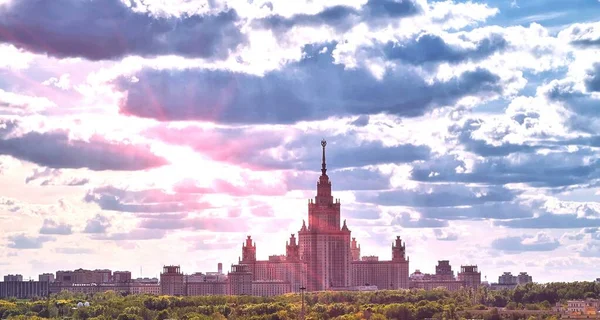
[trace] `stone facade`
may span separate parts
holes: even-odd
[[[288,285],[290,292],[298,292],[303,288],[308,291],[335,290],[342,290],[360,286],[377,286],[383,289],[409,289],[409,261],[406,256],[405,245],[398,236],[392,246],[392,260],[381,261],[377,258],[360,260],[360,248],[345,221],[341,222],[341,202],[332,196],[332,184],[327,174],[325,152],[326,142],[322,140],[322,162],[321,175],[318,180],[316,197],[308,200],[308,224],[304,221],[298,233],[298,243],[296,243],[296,236],[292,234],[286,246],[286,255],[269,257],[269,260],[256,260],[257,247],[250,235],[242,245],[242,256],[238,263],[251,275],[229,277],[230,288],[238,288],[234,283],[239,280],[266,283],[278,283],[283,288]]]

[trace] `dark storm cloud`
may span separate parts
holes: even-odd
[[[44,219],[43,224],[39,232],[40,234],[57,235],[68,235],[72,234],[72,226],[65,223],[59,223],[55,221],[48,219]]]
[[[421,218],[413,219],[409,213],[399,213],[393,214],[393,218],[390,225],[398,225],[405,228],[439,228],[448,226],[448,221],[443,220],[439,219]]]
[[[98,204],[101,209],[106,210],[135,213],[183,212],[194,211],[210,208],[211,204],[201,201],[201,196],[196,194],[176,193],[167,193],[166,191],[158,189],[136,190],[126,190],[108,186],[91,190],[87,193],[84,199],[86,202]]]
[[[274,15],[253,21],[253,24],[258,27],[270,29],[279,34],[286,32],[296,26],[319,27],[325,25],[336,29],[341,32],[345,31],[362,22],[366,23],[370,26],[378,26],[385,25],[390,22],[396,22],[401,18],[415,15],[421,12],[422,8],[413,0],[369,0],[358,10],[350,6],[338,5],[326,8],[315,14],[296,14],[290,17],[284,17],[280,15]]]
[[[581,149],[574,152],[564,152],[544,154],[519,154],[518,161],[509,157],[490,157],[478,160],[473,165],[468,171],[464,172],[468,167],[465,162],[451,155],[446,155],[427,162],[415,165],[411,175],[414,180],[432,182],[449,182],[482,183],[494,185],[501,185],[511,183],[525,183],[535,187],[561,187],[585,183],[592,179],[600,177],[599,160],[592,160],[588,162],[587,157],[594,155],[589,150]]]
[[[375,203],[379,205],[390,206],[429,207],[450,207],[472,205],[478,205],[493,202],[499,202],[512,201],[518,193],[518,192],[501,187],[467,187],[460,184],[428,185],[421,185],[417,190],[404,189],[380,191],[375,193],[356,193],[356,200],[359,202]]]
[[[289,169],[302,170],[320,170],[321,164],[321,148],[320,141],[325,137],[327,141],[327,155],[328,169],[338,169],[390,163],[409,163],[413,161],[430,159],[430,147],[422,145],[404,144],[392,146],[383,145],[380,141],[357,141],[355,132],[351,130],[342,135],[324,131],[320,132],[308,132],[294,131],[295,135],[287,131],[265,130],[251,130],[239,128],[217,129],[205,129],[197,127],[173,128],[159,126],[149,130],[145,133],[148,137],[158,139],[171,144],[188,146],[214,160],[251,168],[255,170]],[[268,151],[275,148],[279,148],[277,157]],[[287,135],[297,137],[288,141],[283,138]]]
[[[283,69],[269,72],[262,76],[220,70],[194,69],[174,71],[158,70],[147,68],[140,71],[135,82],[124,76],[116,80],[117,89],[126,92],[126,98],[120,102],[121,113],[164,121],[199,120],[235,124],[256,124],[261,123],[288,124],[300,121],[321,120],[333,116],[366,115],[383,113],[406,117],[417,117],[435,108],[454,104],[458,100],[466,96],[481,95],[493,95],[503,92],[500,78],[486,69],[479,68],[462,74],[442,82],[428,83],[414,70],[404,68],[395,70],[388,68],[381,80],[374,77],[364,66],[351,69],[333,61],[330,44],[328,52],[322,52],[323,46],[305,46],[305,57],[300,61],[286,65]]]
[[[444,39],[439,36],[431,34],[423,34],[406,43],[402,43],[388,42],[382,49],[385,57],[389,60],[399,60],[412,65],[422,65],[430,63],[441,63],[445,62],[455,64],[467,61],[479,61],[497,52],[500,52],[507,48],[508,44],[502,35],[497,34],[493,34],[486,38],[475,44],[475,48],[463,48],[446,43]]]
[[[180,17],[162,17],[144,12],[135,12],[119,0],[16,0],[0,6],[0,42],[5,42],[35,53],[41,53],[60,58],[79,57],[91,60],[108,60],[117,59],[130,55],[137,55],[150,57],[170,54],[189,57],[212,58],[226,58],[230,50],[247,40],[235,24],[240,20],[235,10],[230,10],[216,14],[204,15],[193,14]],[[134,7],[135,1],[129,1]]]
[[[47,236],[43,236],[31,237],[24,234],[19,234],[17,235],[9,236],[8,239],[9,242],[8,245],[9,248],[20,249],[37,249],[42,248],[43,244],[50,241],[54,241],[55,238]]]
[[[536,236],[528,236],[499,238],[492,242],[492,248],[507,253],[516,253],[532,251],[552,251],[556,249],[560,246],[560,241],[545,234],[539,234]]]
[[[586,88],[589,91],[600,92],[600,63],[595,63],[592,70],[590,70],[588,74],[588,78],[585,80]]]
[[[127,143],[110,141],[98,135],[92,137],[89,141],[79,140],[71,140],[67,131],[55,131],[43,133],[31,131],[21,135],[11,135],[11,126],[7,126],[8,129],[2,130],[2,120],[0,120],[0,155],[8,155],[24,161],[28,161],[39,165],[51,168],[87,168],[91,170],[101,171],[105,170],[126,171],[144,170],[165,165],[167,161],[151,152],[148,146],[138,145]]]

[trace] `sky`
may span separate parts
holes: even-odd
[[[158,276],[163,265],[180,264],[183,272],[216,271],[218,261],[227,269],[237,261],[247,234],[256,240],[258,259],[285,252],[285,243],[307,217],[307,200],[315,196],[321,158],[320,139],[327,139],[327,164],[335,198],[341,200],[343,217],[365,254],[390,260],[392,242],[398,234],[405,241],[411,271],[433,272],[438,260],[449,260],[456,272],[463,265],[478,264],[483,279],[494,283],[502,272],[527,272],[538,282],[594,280],[600,260],[600,155],[600,0],[492,0],[488,1],[364,0],[102,0],[0,0],[0,274],[19,273],[36,279],[39,273],[80,268],[106,268],[132,271],[134,276]]]

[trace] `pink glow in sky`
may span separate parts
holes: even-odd
[[[418,0],[284,1],[231,1],[10,0],[0,2],[0,271],[31,276],[60,269],[109,268],[156,276],[164,264],[180,264],[185,273],[214,270],[218,261],[227,265],[236,262],[247,234],[256,240],[259,258],[285,253],[285,241],[300,228],[307,215],[307,199],[315,196],[321,161],[321,138],[327,139],[327,163],[335,198],[341,198],[342,215],[365,254],[389,259],[391,240],[399,234],[406,243],[412,270],[432,271],[438,260],[450,260],[452,265],[475,264],[492,281],[504,271],[527,272],[537,281],[590,280],[598,277],[596,265],[600,262],[599,141],[600,123],[600,21],[600,2],[575,0],[584,13],[575,15],[565,4],[495,0],[471,2]]]

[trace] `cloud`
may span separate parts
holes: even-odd
[[[588,77],[585,81],[586,89],[591,92],[593,91],[596,92],[600,92],[600,63],[595,63],[592,70],[588,73]]]
[[[344,211],[343,216],[352,219],[356,219],[375,220],[381,218],[381,209],[376,206],[368,204],[358,203],[354,203],[350,204],[344,204]]]
[[[86,202],[98,204],[101,209],[105,210],[136,213],[184,212],[206,209],[211,207],[210,203],[201,201],[201,196],[196,194],[176,193],[170,193],[164,190],[160,189],[126,190],[110,186],[106,186],[89,190],[84,199]]]
[[[534,210],[529,206],[516,201],[514,202],[495,202],[469,206],[445,207],[422,207],[417,209],[422,218],[438,219],[445,220],[482,220],[486,219],[509,220],[509,222],[516,221],[511,219],[529,218],[533,216]],[[496,222],[500,225],[502,221]]]
[[[55,238],[47,236],[28,236],[24,234],[19,234],[17,235],[8,236],[8,247],[16,249],[37,249],[42,248],[43,244],[47,242],[54,241]]]
[[[62,178],[63,173],[60,169],[44,168],[35,168],[32,174],[25,179],[25,183],[29,184],[30,182],[42,179],[40,183],[41,186],[59,185],[70,186],[81,186],[89,183],[89,178],[80,178],[74,177],[66,178]]]
[[[138,229],[134,229],[127,232],[121,232],[109,234],[92,234],[90,239],[97,240],[110,240],[115,241],[138,240],[136,241],[151,240],[162,239],[166,235],[166,231],[162,230]]]
[[[405,228],[442,228],[448,226],[448,222],[444,220],[439,219],[421,218],[413,219],[409,213],[403,212],[402,213],[392,214],[393,218],[391,222],[392,225],[397,225],[401,226]]]
[[[195,181],[190,179],[186,179],[175,184],[172,190],[177,193],[194,194],[214,194],[212,193],[225,194],[237,197],[242,197],[254,195],[271,196],[282,196],[287,192],[286,188],[277,182],[273,183],[269,183],[263,179],[255,179],[245,175],[243,178],[244,184],[240,185],[221,179],[214,180],[211,184],[203,186],[201,181]]]
[[[496,250],[500,250],[506,253],[517,253],[531,251],[552,251],[556,249],[560,246],[560,242],[558,240],[543,232],[538,232],[535,236],[531,235],[525,235],[518,237],[508,237],[496,239],[492,242],[492,248]]]
[[[328,169],[335,169],[392,163],[407,163],[412,161],[429,159],[431,151],[428,146],[409,144],[385,145],[380,141],[360,141],[351,130],[343,134],[339,134],[327,131],[304,131],[296,129],[288,130],[233,128],[210,129],[193,126],[189,126],[182,128],[169,128],[162,125],[148,130],[145,134],[150,138],[159,139],[171,144],[188,146],[197,151],[217,161],[227,162],[257,170],[295,169],[300,170],[320,170],[321,164],[321,155],[320,142],[325,136],[327,141],[327,155]]]
[[[432,160],[415,165],[411,174],[412,180],[427,182],[448,182],[481,183],[496,185],[500,185],[512,183],[525,183],[535,187],[560,187],[581,184],[600,176],[597,164],[599,160],[595,159],[588,161],[589,150],[584,149],[572,151],[538,154],[519,154],[506,157],[495,157],[481,158],[469,163],[453,155],[444,155]]]
[[[131,0],[129,7],[121,0],[86,1],[66,0],[51,1],[41,4],[34,0],[22,0],[0,5],[0,29],[4,30],[0,36],[0,42],[9,43],[19,48],[60,58],[79,57],[91,60],[115,60],[131,55],[150,57],[162,55],[178,55],[188,57],[211,58],[223,59],[235,48],[247,40],[236,25],[239,19],[235,10],[202,14],[186,14],[180,17],[152,14]]]
[[[42,226],[39,232],[40,234],[55,235],[68,235],[72,234],[72,226],[68,224],[64,223],[61,222],[61,223],[54,221],[50,219],[44,219],[43,225]]]
[[[94,252],[94,250],[87,248],[71,248],[67,247],[65,248],[56,248],[55,251],[56,253],[63,254],[71,254],[75,255],[88,254],[93,254]]]
[[[423,10],[416,1],[410,0],[368,0],[359,10],[349,6],[339,5],[328,7],[315,14],[295,14],[290,17],[286,17],[279,15],[274,15],[254,21],[254,26],[273,30],[278,33],[283,33],[288,31],[294,27],[312,27],[329,26],[341,32],[343,32],[363,22],[372,27],[385,25],[393,21],[398,22],[401,18],[416,15]]]
[[[98,214],[96,216],[88,220],[87,219],[86,225],[83,231],[83,233],[101,234],[106,232],[108,228],[110,228],[111,224],[110,220],[106,217],[102,215]]]
[[[595,258],[600,257],[600,241],[594,240],[590,240],[592,241],[585,242],[579,249],[579,255],[582,257],[591,258]]]
[[[16,123],[11,123],[3,131],[0,126],[0,154],[9,155],[21,160],[32,162],[41,166],[52,168],[86,168],[97,171],[109,170],[122,171],[131,171],[148,169],[166,165],[167,161],[151,152],[149,147],[122,142],[110,141],[98,135],[94,135],[87,141],[70,139],[68,131],[60,130],[42,133],[31,131],[21,135],[10,134],[16,127]]]
[[[126,96],[120,104],[121,113],[164,121],[198,120],[232,124],[238,123],[253,124],[263,123],[286,124],[312,120],[322,120],[332,116],[367,115],[382,113],[406,117],[416,117],[436,108],[451,105],[466,96],[493,96],[502,92],[501,78],[486,69],[476,68],[446,80],[429,83],[415,70],[386,68],[380,80],[364,67],[348,68],[335,62],[331,54],[331,46],[306,46],[304,58],[297,62],[288,64],[281,70],[272,71],[260,76],[230,71],[202,69],[190,69],[175,71],[144,69],[135,75],[137,81],[131,81],[129,77],[121,77],[114,82],[118,90],[125,92]]]
[[[558,214],[546,213],[538,216],[521,219],[517,219],[504,221],[495,221],[493,225],[512,228],[535,229],[566,229],[592,227],[600,227],[600,219],[598,218],[581,217],[576,214]]]
[[[513,201],[517,192],[501,187],[469,187],[459,184],[424,184],[413,190],[406,190],[402,189],[394,190],[389,190],[367,193],[359,193],[355,196],[358,202],[369,202],[387,206],[431,207],[450,207],[470,205],[478,205],[493,202]]]
[[[38,97],[19,94],[5,91],[0,88],[0,110],[4,111],[3,108],[7,108],[10,113],[37,112],[48,108],[57,107],[55,103],[49,99],[45,97]]]
[[[397,42],[388,42],[383,47],[383,53],[387,60],[393,61],[398,60],[412,65],[421,66],[428,64],[434,64],[445,63],[456,64],[468,61],[478,61],[488,57],[497,52],[501,52],[508,47],[508,42],[504,39],[503,35],[497,34],[492,34],[476,43],[473,48],[456,46],[448,43],[439,35],[425,33],[419,35],[407,43]],[[369,49],[364,50],[369,51]]]
[[[171,219],[162,217],[158,217],[156,218],[151,218],[141,219],[138,224],[139,230],[177,230],[181,229],[202,230],[217,232],[246,232],[250,227],[250,226],[247,220],[237,219],[234,224],[230,218],[211,217],[194,217],[190,218],[184,217],[175,217]]]
[[[590,228],[584,228],[579,231],[580,232],[574,233],[565,233],[561,238],[561,239],[565,239],[573,241],[580,241],[586,239],[584,238],[589,238],[595,240],[600,240],[600,228],[598,227],[594,227]]]
[[[340,191],[353,190],[378,190],[390,188],[390,182],[391,174],[385,174],[377,170],[371,169],[351,169],[328,171],[327,174],[334,185],[336,190]],[[316,171],[300,171],[296,172],[287,172],[286,177],[287,190],[314,190],[320,173]]]
[[[434,229],[433,231],[435,236],[437,240],[442,241],[454,241],[458,240],[459,236],[457,233],[449,231],[445,229]]]
[[[566,28],[559,33],[559,37],[563,37],[569,39],[572,44],[578,47],[583,48],[589,48],[600,47],[600,22],[594,22],[592,23],[575,23]]]

